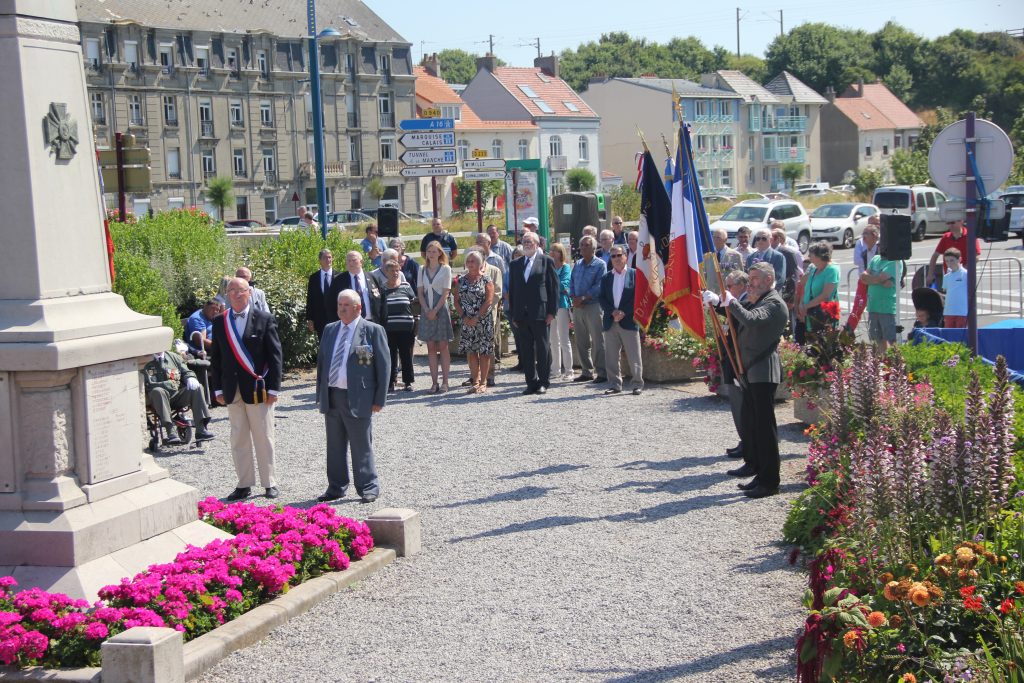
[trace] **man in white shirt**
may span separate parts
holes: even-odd
[[[604,393],[608,395],[620,394],[622,390],[622,380],[619,361],[621,352],[624,348],[631,370],[634,395],[640,395],[644,387],[639,330],[634,318],[635,282],[635,269],[626,267],[626,248],[622,245],[613,245],[608,254],[613,267],[601,280],[599,301],[603,310],[603,333],[605,349],[605,364],[610,387]]]

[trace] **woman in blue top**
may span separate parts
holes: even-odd
[[[562,243],[553,243],[549,251],[549,256],[553,259],[555,269],[559,282],[558,304],[555,318],[549,327],[549,344],[551,351],[551,377],[555,379],[562,377],[569,380],[573,376],[572,353],[569,335],[569,328],[571,301],[569,294],[571,271],[568,261],[568,251]]]
[[[811,263],[805,274],[806,283],[802,302],[798,308],[798,319],[806,321],[806,331],[815,331],[822,328],[827,324],[834,327],[838,321],[822,311],[821,304],[827,302],[838,302],[838,289],[840,278],[840,270],[837,265],[831,264],[832,248],[828,242],[820,241],[808,246],[808,257]]]

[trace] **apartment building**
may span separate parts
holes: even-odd
[[[99,148],[111,147],[115,132],[130,133],[151,150],[153,193],[131,196],[129,203],[135,214],[186,206],[203,206],[214,211],[205,195],[206,183],[215,176],[231,176],[236,200],[221,219],[251,218],[268,222],[294,214],[295,205],[316,203],[308,44],[304,3],[213,1],[169,4],[155,0],[77,0],[93,135]],[[318,29],[335,28],[341,35],[319,40],[327,196],[331,208],[343,209],[377,205],[378,199],[364,190],[371,179],[380,178],[386,191],[380,199],[415,207],[415,185],[400,178],[396,122],[414,116],[415,96],[410,44],[359,0],[318,0]]]

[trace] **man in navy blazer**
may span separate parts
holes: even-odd
[[[325,415],[328,489],[317,499],[322,502],[336,501],[345,495],[349,482],[347,450],[351,450],[352,472],[356,490],[365,504],[376,500],[380,492],[372,444],[372,415],[384,408],[391,371],[390,354],[384,327],[361,317],[362,297],[351,288],[339,292],[337,300],[338,320],[325,328],[318,353],[316,389],[318,408]]]
[[[635,269],[627,267],[625,246],[615,244],[610,250],[611,271],[605,274],[601,281],[599,301],[603,310],[603,333],[605,349],[605,364],[610,386],[604,393],[608,395],[620,394],[622,390],[622,377],[619,360],[621,352],[624,348],[632,371],[632,394],[640,396],[644,387],[639,331],[634,316],[635,286]]]
[[[241,278],[233,278],[226,289],[230,307],[214,320],[209,376],[210,388],[217,403],[228,407],[232,455],[238,479],[236,489],[226,498],[231,501],[242,500],[248,497],[255,482],[254,455],[259,469],[260,480],[268,498],[275,498],[279,495],[274,476],[274,408],[281,385],[283,366],[283,355],[275,321],[271,314],[259,310],[250,304],[251,290],[249,283]]]
[[[539,236],[532,232],[524,232],[522,239],[523,257],[512,261],[509,271],[509,296],[510,310],[509,317],[516,331],[517,350],[524,371],[527,386],[523,394],[545,394],[549,386],[551,360],[548,329],[557,311],[559,284],[553,260],[539,250]]]
[[[782,289],[787,273],[786,260],[783,254],[771,247],[771,233],[767,230],[760,230],[754,235],[753,244],[754,251],[746,258],[745,266],[747,271],[756,263],[767,262],[773,267],[775,274],[776,289]]]

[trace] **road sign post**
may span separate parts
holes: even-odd
[[[400,155],[400,160],[408,166],[421,165],[426,165],[455,164],[457,160],[455,148],[443,148],[439,149],[409,150]]]
[[[450,118],[436,118],[434,119],[407,119],[399,121],[399,128],[404,131],[433,131],[454,130],[454,119]]]
[[[434,149],[450,147],[454,147],[456,143],[454,132],[446,131],[422,131],[418,132],[411,132],[403,134],[399,139],[399,143],[406,149]]]
[[[115,141],[118,193],[119,220],[127,223],[124,163],[124,135],[118,131],[115,137]]]
[[[400,174],[403,177],[427,177],[450,176],[458,175],[458,168],[455,166],[408,166],[401,169]]]
[[[499,180],[504,180],[507,172],[503,171],[463,171],[463,178],[468,181]]]

